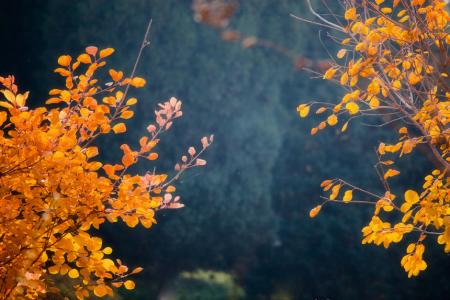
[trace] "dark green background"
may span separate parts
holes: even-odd
[[[206,155],[208,167],[193,171],[180,181],[179,190],[187,207],[176,211],[161,211],[158,215],[159,224],[150,230],[129,229],[122,225],[106,226],[102,233],[107,243],[112,244],[116,254],[131,265],[142,265],[146,270],[136,277],[138,284],[137,291],[121,293],[125,299],[156,299],[161,290],[170,286],[180,272],[198,269],[223,270],[234,274],[238,284],[244,288],[248,299],[276,299],[275,292],[283,291],[293,299],[448,299],[450,260],[434,242],[425,255],[430,269],[417,278],[408,280],[399,263],[406,243],[388,250],[371,246],[362,246],[360,229],[369,219],[372,208],[351,206],[343,207],[326,206],[315,220],[308,219],[308,211],[318,203],[320,181],[330,177],[340,177],[374,190],[381,189],[373,168],[376,159],[374,149],[380,140],[394,140],[390,127],[382,130],[356,123],[343,135],[333,128],[314,137],[309,136],[309,129],[318,122],[319,118],[299,119],[295,110],[297,104],[311,100],[335,101],[342,91],[304,72],[297,72],[287,58],[266,49],[243,49],[240,45],[223,42],[214,30],[193,21],[190,1],[160,0],[85,0],[73,1],[53,0],[31,1],[2,1],[0,17],[0,71],[2,75],[15,74],[21,89],[31,91],[31,103],[35,106],[43,103],[49,90],[63,83],[53,72],[58,54],[77,55],[86,46],[113,47],[117,51],[111,60],[111,66],[130,72],[149,17],[153,18],[150,47],[145,51],[137,73],[149,81],[145,89],[135,93],[140,98],[135,117],[129,124],[129,134],[114,140],[110,137],[102,140],[104,160],[111,161],[120,155],[119,145],[126,140],[135,143],[153,117],[153,109],[157,103],[175,96],[183,101],[184,115],[162,139],[158,167],[170,170],[177,158],[203,135],[215,134],[215,142]],[[300,54],[315,58],[327,58],[326,50],[334,51],[338,46],[326,41],[325,47],[319,40],[319,28],[289,18],[289,12],[309,18],[304,0],[244,0],[232,23],[239,31],[269,39]],[[400,187],[397,192],[420,185],[421,179],[431,165],[419,155],[404,158],[402,177],[392,182]],[[329,3],[339,11],[340,6],[333,1]],[[150,169],[153,165],[143,165],[141,170]]]

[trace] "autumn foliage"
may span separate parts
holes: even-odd
[[[448,27],[449,15],[443,0],[372,0],[368,1],[345,1],[346,9],[343,19],[333,22],[319,16],[319,25],[334,29],[346,37],[341,41],[342,49],[337,52],[337,62],[322,75],[324,79],[336,82],[346,90],[345,94],[336,104],[315,102],[299,105],[297,109],[301,117],[306,117],[314,107],[317,115],[325,115],[324,120],[310,131],[313,135],[327,127],[341,126],[343,132],[353,120],[374,116],[383,122],[378,125],[400,124],[396,140],[379,144],[377,170],[384,187],[384,193],[380,194],[369,191],[338,178],[326,180],[321,185],[324,191],[323,203],[310,210],[310,216],[315,217],[326,203],[366,203],[374,206],[373,216],[368,225],[362,229],[363,244],[372,243],[386,247],[406,239],[410,242],[400,263],[409,276],[416,276],[428,267],[424,259],[425,242],[441,244],[446,253],[450,252],[450,181],[448,176],[450,156],[450,95],[448,78],[450,37]],[[403,188],[402,195],[395,195],[389,184],[389,179],[401,173],[395,165],[396,159],[411,153],[419,147],[423,147],[435,169],[425,177],[422,188],[418,190]]]
[[[167,208],[179,208],[183,206],[176,195],[174,183],[186,169],[207,164],[199,157],[212,142],[212,136],[201,138],[201,150],[197,151],[192,146],[176,165],[173,177],[153,171],[142,175],[132,174],[129,168],[143,160],[154,161],[159,157],[155,149],[160,140],[160,135],[169,129],[174,121],[182,116],[181,102],[173,97],[155,110],[156,122],[147,127],[148,134],[140,138],[138,147],[123,144],[120,148],[124,154],[119,162],[107,164],[96,159],[101,151],[94,142],[101,135],[126,133],[125,121],[133,117],[132,107],[137,103],[137,99],[127,95],[131,88],[142,88],[146,82],[141,77],[126,77],[123,72],[110,69],[103,75],[97,75],[106,64],[106,58],[115,51],[111,48],[99,50],[95,47],[88,47],[85,52],[74,58],[68,55],[60,56],[55,71],[65,79],[65,88],[52,89],[46,106],[30,109],[26,103],[29,93],[20,92],[13,76],[0,77],[1,90],[0,133],[0,299],[35,299],[54,289],[49,283],[49,277],[57,274],[71,278],[77,299],[90,298],[93,294],[99,297],[113,294],[113,287],[133,289],[135,285],[129,276],[140,272],[142,268],[129,269],[122,261],[111,257],[112,249],[104,244],[95,231],[105,222],[123,222],[130,227],[141,225],[149,229],[155,222],[155,211]],[[95,77],[111,78],[104,84]]]

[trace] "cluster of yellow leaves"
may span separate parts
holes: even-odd
[[[450,97],[447,64],[450,46],[450,36],[448,28],[450,18],[443,0],[418,0],[398,1],[372,0],[354,3],[345,11],[344,18],[345,27],[335,26],[347,36],[342,42],[343,48],[337,52],[337,58],[343,64],[336,63],[324,73],[323,79],[335,81],[348,91],[337,104],[329,104],[318,108],[315,114],[329,113],[326,119],[311,130],[311,135],[329,126],[334,126],[344,119],[341,131],[346,131],[349,121],[362,116],[377,116],[384,120],[382,126],[404,121],[405,127],[400,127],[398,140],[392,144],[380,143],[378,148],[379,162],[376,167],[386,189],[385,195],[377,195],[338,179],[323,181],[322,188],[329,193],[324,202],[352,202],[353,190],[370,199],[356,202],[371,204],[375,207],[373,219],[363,230],[363,243],[373,243],[387,247],[402,240],[404,235],[414,232],[418,234],[418,242],[407,248],[407,253],[401,263],[409,276],[415,276],[427,266],[422,258],[425,248],[423,241],[428,236],[437,236],[437,243],[445,245],[445,252],[450,252],[450,192],[449,188],[450,150]],[[391,178],[401,172],[393,167],[394,160],[382,160],[387,155],[393,156],[397,153],[400,157],[412,152],[419,145],[426,150],[438,168],[428,175],[420,193],[409,189],[402,199],[397,201],[387,182]],[[380,212],[397,214],[399,221],[393,225],[380,219]],[[299,104],[297,109],[301,117],[307,117],[312,106],[319,103]],[[311,209],[310,216],[315,218],[323,204]],[[350,188],[343,194],[342,199],[337,199],[344,187]]]
[[[143,175],[131,175],[128,169],[140,159],[155,160],[159,155],[153,150],[158,143],[160,134],[170,128],[173,121],[182,115],[181,102],[174,98],[160,105],[156,113],[156,123],[148,126],[148,135],[140,139],[138,149],[134,150],[128,145],[122,145],[123,156],[120,163],[106,165],[95,159],[100,151],[93,143],[98,136],[112,132],[116,134],[126,132],[125,120],[133,116],[132,106],[138,102],[135,98],[126,98],[129,87],[143,87],[146,81],[140,77],[125,78],[123,72],[110,69],[108,73],[112,81],[101,85],[94,76],[97,71],[106,65],[105,59],[115,51],[110,48],[99,50],[92,46],[76,58],[66,55],[58,57],[58,68],[54,70],[65,79],[65,88],[50,90],[49,106],[30,109],[25,105],[29,93],[19,93],[13,76],[0,77],[1,92],[0,131],[0,299],[36,299],[52,288],[48,283],[49,276],[59,274],[73,279],[75,292],[78,299],[90,298],[92,294],[100,297],[113,294],[113,287],[134,288],[135,283],[127,277],[140,272],[142,268],[129,269],[121,260],[108,258],[113,249],[104,246],[101,238],[94,236],[93,228],[98,229],[105,221],[114,222],[121,220],[131,227],[141,224],[148,229],[155,223],[155,211],[164,208],[180,208],[179,196],[173,197],[175,190],[173,183],[185,169],[206,164],[198,156],[212,143],[212,137],[202,139],[202,150],[197,154],[183,160],[182,167],[171,179],[165,174],[148,173]]]

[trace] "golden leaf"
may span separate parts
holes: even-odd
[[[123,123],[119,123],[115,125],[112,128],[113,132],[116,134],[122,133],[126,132],[126,125]]]
[[[418,193],[416,191],[412,190],[407,190],[404,195],[405,200],[407,203],[414,204],[418,202],[419,202],[420,199]]]
[[[100,58],[104,58],[109,56],[114,53],[115,50],[112,48],[108,48],[100,50],[99,56]]]
[[[350,202],[352,200],[353,196],[352,192],[353,194],[353,191],[351,190],[347,190],[344,194],[343,198],[343,202]]]
[[[322,205],[319,205],[310,210],[309,214],[310,218],[313,218],[317,216],[320,211],[322,207]]]
[[[135,284],[134,281],[130,280],[128,280],[124,282],[124,287],[128,290],[133,290],[135,288]]]
[[[64,67],[70,66],[69,65],[72,59],[71,56],[67,55],[63,55],[58,58],[58,64]]]
[[[145,86],[146,82],[145,79],[144,79],[140,77],[135,77],[131,79],[130,85],[135,87],[138,88]]]
[[[346,109],[349,111],[350,115],[353,115],[359,112],[359,108],[358,104],[357,104],[354,102],[350,102],[346,104]]]
[[[331,126],[333,126],[337,124],[338,123],[338,119],[336,115],[334,114],[330,115],[327,119],[327,123]]]
[[[344,18],[347,20],[355,20],[356,18],[356,8],[354,7],[351,8],[345,11]]]
[[[298,112],[300,117],[303,118],[304,118],[308,115],[310,111],[310,107],[309,106],[305,104],[302,104],[298,106],[297,109]]]

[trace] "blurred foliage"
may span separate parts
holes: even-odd
[[[200,270],[192,272],[182,272],[178,277],[161,295],[161,299],[186,300],[235,300],[244,299],[245,294],[244,290],[235,283],[233,278],[230,274],[223,272]]]
[[[313,117],[301,123],[294,108],[302,100],[318,99],[333,100],[343,92],[321,80],[311,80],[311,74],[295,71],[290,60],[265,48],[244,49],[238,44],[224,43],[214,30],[194,21],[189,1],[161,0],[148,1],[140,0],[95,0],[33,2],[22,0],[7,4],[4,10],[10,12],[0,18],[2,33],[11,37],[11,23],[19,24],[20,40],[9,47],[2,47],[1,72],[13,72],[24,89],[38,90],[30,99],[40,104],[46,96],[45,86],[55,86],[35,81],[39,74],[51,72],[52,66],[43,60],[67,49],[77,51],[90,44],[117,48],[114,64],[130,70],[148,19],[153,18],[150,48],[146,50],[137,74],[148,79],[148,88],[139,96],[140,102],[132,123],[137,138],[146,125],[140,122],[149,119],[157,102],[173,95],[184,102],[184,116],[164,139],[159,152],[167,159],[160,166],[170,166],[188,143],[204,133],[215,133],[215,142],[206,156],[208,167],[202,171],[202,180],[197,180],[195,171],[178,186],[187,208],[174,212],[162,212],[156,217],[160,225],[149,231],[111,228],[103,233],[107,241],[113,243],[116,255],[129,257],[135,255],[129,265],[138,264],[146,268],[137,279],[137,291],[126,295],[126,299],[156,299],[159,292],[182,271],[201,269],[222,270],[236,274],[237,283],[244,288],[248,299],[269,299],[271,295],[290,295],[291,299],[405,299],[413,296],[419,299],[443,299],[450,289],[448,278],[450,262],[439,250],[430,249],[430,271],[416,279],[408,280],[399,265],[396,251],[385,252],[374,247],[362,247],[357,237],[371,209],[327,207],[327,218],[309,219],[307,211],[320,192],[319,185],[323,178],[334,176],[348,179],[356,184],[361,183],[374,190],[381,188],[376,173],[366,166],[376,161],[375,152],[365,151],[375,147],[380,139],[389,140],[391,131],[356,124],[344,134],[329,130],[311,139],[308,129],[318,122]],[[309,17],[305,1],[283,0],[242,0],[240,8],[233,20],[233,27],[247,34],[267,39],[312,58],[327,58],[327,50],[337,49],[336,45],[325,39],[323,47],[318,36],[319,29],[289,18],[289,13]],[[402,181],[410,186],[421,183],[424,158],[416,156],[404,160]],[[17,56],[24,57],[19,64],[6,64]],[[106,159],[116,157],[117,152],[102,153]],[[313,1],[318,8],[321,1]],[[168,147],[175,144],[180,148]]]

